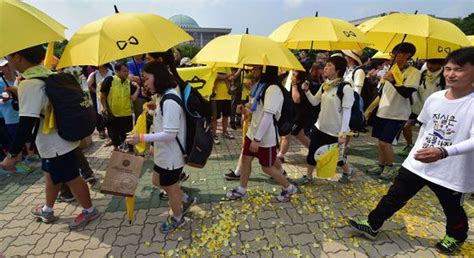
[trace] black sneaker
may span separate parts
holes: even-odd
[[[159,195],[160,200],[168,200],[168,196],[165,191],[161,191]]]
[[[224,178],[227,180],[240,180],[240,175],[236,175],[234,170],[231,169],[230,168],[228,173],[224,174]]]
[[[348,219],[350,226],[371,240],[375,240],[376,237],[379,232],[377,229],[377,231],[372,229],[372,228],[368,222],[368,220],[361,220],[357,221],[352,219]]]
[[[188,180],[189,178],[189,174],[188,174],[183,171],[180,176],[180,182],[184,182]]]
[[[450,255],[454,254],[463,242],[457,240],[447,235],[445,235],[443,239],[435,245],[436,249],[441,253],[445,254]]]
[[[64,194],[60,194],[57,198],[58,203],[59,202],[70,203],[75,201],[75,197],[71,194],[73,193],[62,193]]]
[[[188,196],[187,200],[186,201],[182,203],[182,213],[183,215],[189,212],[190,208],[197,203],[197,197]]]

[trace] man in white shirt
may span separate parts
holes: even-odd
[[[48,70],[41,64],[46,52],[42,45],[31,47],[8,55],[9,63],[22,74],[23,79],[18,86],[19,108],[20,120],[15,138],[7,156],[3,161],[1,166],[10,170],[15,166],[16,158],[27,138],[32,132],[35,125],[39,128],[35,143],[42,160],[42,168],[45,178],[45,205],[38,206],[32,210],[32,215],[46,223],[52,223],[58,218],[54,216],[53,206],[63,183],[68,185],[77,201],[84,209],[68,227],[73,229],[85,226],[88,222],[98,217],[99,213],[92,204],[88,187],[86,183],[79,175],[80,167],[75,151],[79,145],[79,141],[68,141],[61,138],[58,133],[57,129],[53,129],[48,133],[43,132],[44,115],[50,103],[45,88],[45,83],[38,78],[48,77],[52,72]]]
[[[368,174],[379,175],[383,179],[388,180],[392,179],[396,174],[396,170],[393,166],[394,160],[394,153],[392,145],[398,138],[403,126],[408,119],[411,113],[412,94],[417,90],[420,80],[420,72],[415,68],[408,65],[407,61],[415,54],[416,50],[415,46],[411,43],[403,42],[394,47],[391,54],[394,59],[394,63],[398,66],[402,73],[403,81],[401,84],[397,83],[391,71],[385,73],[379,87],[382,87],[382,93],[376,115],[373,120],[373,125],[372,136],[378,139],[378,166],[368,170]]]
[[[429,187],[437,196],[447,218],[446,235],[436,246],[439,251],[450,255],[454,254],[467,237],[468,227],[468,221],[463,206],[464,194],[474,192],[474,174],[472,169],[474,164],[474,46],[457,50],[448,55],[446,64],[444,68],[444,75],[448,89],[434,93],[427,99],[418,119],[423,124],[414,147],[400,169],[398,174],[393,184],[374,210],[369,213],[368,220],[348,220],[351,226],[371,239],[375,238],[384,222],[400,209],[419,191],[425,186]]]

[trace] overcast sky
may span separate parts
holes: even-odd
[[[232,34],[242,34],[248,26],[250,34],[255,34],[268,36],[273,30],[286,21],[308,16],[313,16],[317,10],[320,16],[325,16],[351,20],[386,12],[393,11],[412,13],[416,10],[423,14],[432,14],[439,17],[464,17],[474,11],[474,0],[343,0],[339,1],[335,0],[117,0],[113,1],[109,0],[25,0],[30,4],[45,12],[69,28],[66,32],[68,39],[81,26],[105,16],[113,14],[113,5],[116,4],[121,12],[140,12],[157,14],[167,18],[177,14],[183,14],[193,17],[201,27],[232,28]]]

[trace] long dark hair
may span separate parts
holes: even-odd
[[[160,95],[164,95],[165,91],[171,88],[176,88],[177,84],[176,78],[170,72],[167,65],[162,62],[157,61],[153,61],[145,64],[143,71],[150,74],[154,75],[154,85],[156,93]]]
[[[179,75],[177,71],[176,62],[175,64],[173,52],[170,48],[168,51],[164,52],[160,52],[148,53],[150,56],[159,61],[160,61],[169,67],[169,70],[173,75],[181,90],[183,90],[186,85],[186,83]]]
[[[277,85],[281,86],[282,85],[280,79],[278,75],[278,67],[274,66],[266,66],[265,68],[265,72],[261,74],[260,82],[263,83],[264,83],[269,86],[270,85]]]

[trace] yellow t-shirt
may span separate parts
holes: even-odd
[[[217,78],[215,84],[216,82],[215,90],[216,96],[215,94],[214,100],[231,100],[232,98],[230,94],[229,93],[228,85],[226,81],[222,80],[217,80]],[[231,72],[229,68],[219,68],[217,71],[217,73],[222,74],[230,74]]]

